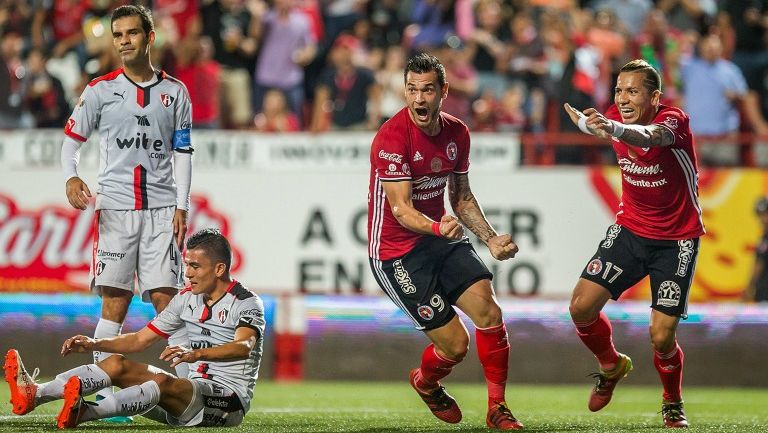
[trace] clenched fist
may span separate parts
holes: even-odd
[[[488,240],[487,245],[492,256],[498,260],[506,260],[514,257],[519,250],[516,244],[514,243],[510,234],[502,234],[491,238]]]
[[[464,236],[464,229],[455,216],[449,215],[445,215],[441,217],[440,226],[440,232],[443,237],[454,240],[461,240]]]

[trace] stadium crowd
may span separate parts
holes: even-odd
[[[61,127],[88,81],[119,67],[120,61],[111,47],[110,12],[119,5],[136,2],[152,8],[157,30],[153,64],[182,80],[190,89],[195,127],[251,129],[265,132],[351,130],[374,130],[404,105],[402,68],[407,55],[416,51],[432,51],[446,64],[450,91],[443,110],[465,120],[474,132],[554,132],[575,130],[559,105],[565,99],[581,109],[592,106],[603,109],[610,105],[617,68],[632,58],[643,58],[663,73],[664,102],[683,107],[691,116],[693,134],[731,138],[740,131],[768,135],[768,80],[768,0],[579,0],[161,0],[0,0],[0,128]],[[738,164],[736,147],[711,145],[712,149],[700,146],[703,163]]]

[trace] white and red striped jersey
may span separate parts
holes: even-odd
[[[173,151],[191,152],[191,104],[187,89],[181,82],[161,71],[157,73],[157,82],[143,87],[132,81],[120,69],[93,80],[86,87],[65,127],[65,135],[84,143],[94,131],[98,131],[100,139],[100,158],[96,209],[149,209],[176,205],[176,189],[173,166]]]
[[[173,297],[167,307],[146,326],[165,339],[182,327],[186,327],[192,349],[207,348],[222,345],[234,341],[235,331],[240,327],[247,327],[256,330],[259,339],[247,359],[231,361],[199,361],[189,365],[189,379],[202,378],[227,386],[238,395],[247,414],[257,377],[263,350],[265,320],[263,303],[259,296],[244,287],[238,281],[233,281],[224,295],[212,305],[207,305],[202,295],[194,295],[190,289],[183,290]]]
[[[413,123],[406,107],[384,123],[374,138],[371,149],[370,159],[371,165],[368,204],[368,225],[369,257],[379,260],[388,260],[402,256],[411,250],[423,235],[405,228],[397,221],[385,196],[382,182],[403,181],[412,182],[412,202],[415,209],[437,222],[445,213],[444,196],[449,176],[453,173],[464,174],[469,171],[469,160],[470,140],[468,128],[462,121],[446,113],[440,113],[441,131],[437,136],[428,136]]]
[[[695,238],[705,233],[698,196],[698,169],[693,136],[689,127],[689,116],[679,108],[662,105],[651,123],[668,129],[674,134],[675,142],[671,146],[644,148],[628,145],[615,137],[612,141],[622,175],[622,192],[620,208],[616,216],[616,223],[627,228],[637,235],[651,239],[668,240],[679,240]],[[606,118],[621,122],[621,116],[615,104],[606,111]]]

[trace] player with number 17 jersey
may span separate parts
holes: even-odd
[[[149,83],[136,83],[127,77],[122,68],[92,80],[85,89],[65,128],[65,135],[83,144],[93,132],[98,131],[100,148],[99,187],[95,209],[114,209],[118,210],[151,209],[177,205],[176,185],[174,181],[173,152],[191,152],[191,104],[187,89],[181,82],[162,71],[156,72],[153,80]]]

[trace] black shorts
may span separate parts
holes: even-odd
[[[640,237],[624,227],[614,224],[609,227],[595,254],[582,272],[581,277],[605,287],[612,294],[612,299],[617,300],[621,294],[646,276],[650,275],[652,301],[651,308],[671,316],[687,318],[687,306],[688,296],[694,272],[699,249],[699,238],[683,240],[657,240]]]
[[[436,329],[448,323],[456,314],[452,307],[467,288],[476,282],[485,279],[492,279],[492,274],[478,256],[467,238],[457,241],[426,235],[412,250],[400,258],[382,261],[374,259],[369,259],[373,274],[379,285],[398,307],[412,319],[417,329],[422,330]]]

